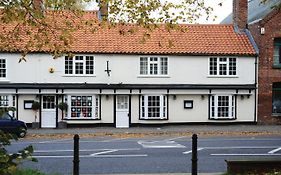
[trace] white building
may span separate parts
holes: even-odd
[[[30,109],[32,101],[38,101],[41,107],[37,115],[41,128],[58,128],[58,122],[63,120],[69,124],[93,124],[98,125],[111,124],[117,127],[128,127],[139,124],[192,123],[208,123],[257,122],[257,53],[249,33],[236,30],[232,25],[183,25],[187,32],[177,31],[168,32],[161,29],[154,30],[145,42],[141,43],[142,34],[138,33],[123,35],[118,34],[119,28],[107,29],[94,33],[84,34],[81,30],[75,33],[75,42],[68,51],[74,54],[73,58],[65,55],[55,60],[46,50],[35,50],[26,56],[27,62],[18,63],[20,52],[0,52],[0,86],[1,106],[14,106],[17,110],[14,115],[19,119],[29,123],[35,122],[34,111]],[[69,105],[67,112],[64,116],[57,106],[59,102],[65,102]],[[123,26],[121,30],[128,30],[133,26]]]

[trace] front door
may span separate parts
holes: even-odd
[[[116,99],[116,128],[128,128],[129,126],[129,96],[127,95],[118,95]]]
[[[56,114],[55,101],[56,103],[55,96],[53,95],[43,95],[42,98],[42,108],[41,127],[44,128],[56,128]]]

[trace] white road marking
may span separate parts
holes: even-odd
[[[133,155],[100,155],[94,156],[92,157],[99,158],[115,158],[130,157],[146,157],[149,155],[145,154],[137,154]]]
[[[38,143],[42,144],[47,143],[57,143],[65,141],[70,141],[74,139],[53,139],[55,140],[50,140],[38,142]]]
[[[87,155],[79,155],[80,158],[115,158],[130,157],[146,157],[149,155],[145,154],[137,154],[135,155],[99,155],[95,156]],[[74,157],[70,155],[68,156],[33,156],[31,157],[38,158],[72,158]]]
[[[138,145],[139,144],[144,148],[187,148],[183,145],[179,144],[174,141],[165,140],[157,141],[140,141],[142,140],[138,141]]]
[[[272,148],[276,148],[276,146],[231,146],[229,147],[204,147],[204,149],[265,149]]]
[[[113,149],[108,148],[110,149],[83,149],[78,151],[80,152],[84,152],[99,151],[112,150],[116,150],[120,151],[124,150],[125,151],[130,150],[128,151],[133,150],[140,150],[140,148],[125,148],[119,149],[111,148]],[[56,152],[73,152],[73,150],[34,150],[34,153],[41,153]]]
[[[97,156],[98,155],[110,153],[116,152],[119,150],[114,149],[113,150],[109,150],[95,153],[94,154],[90,154],[90,156]]]
[[[277,148],[268,152],[269,154],[273,154],[281,150],[281,147],[280,147],[278,148]]]
[[[168,139],[164,139],[168,141],[173,141],[179,139],[186,138],[186,136],[181,136],[177,137]]]
[[[115,138],[117,139],[112,139],[100,141],[101,142],[111,142],[123,140],[128,139],[126,138]]]
[[[209,154],[212,156],[281,156],[281,154]]]
[[[192,150],[188,151],[182,153],[184,154],[188,154],[192,153]],[[205,148],[198,148],[197,151],[203,150]]]

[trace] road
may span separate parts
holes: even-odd
[[[150,173],[186,173],[191,171],[191,138],[185,137],[168,137],[138,138],[116,138],[104,137],[80,139],[80,174],[107,174],[120,173],[130,174],[141,173],[145,174]],[[226,137],[211,137],[198,139],[198,172],[204,173],[219,172],[226,172],[226,166],[225,159],[236,157],[277,157],[281,158],[281,137],[264,137],[244,137],[240,138]],[[15,142],[9,147],[9,151],[14,151],[31,144],[35,147],[34,157],[38,159],[39,163],[29,162],[24,162],[22,166],[40,170],[48,174],[53,173],[68,174],[72,174],[73,146],[73,139],[39,140],[22,140]]]

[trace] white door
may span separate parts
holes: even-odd
[[[55,101],[55,96],[51,95],[45,95],[43,96],[42,97],[42,110],[41,123],[41,127],[44,128],[56,128],[56,110],[55,105],[56,99]]]
[[[129,128],[129,96],[127,95],[118,95],[116,99],[116,128]]]

